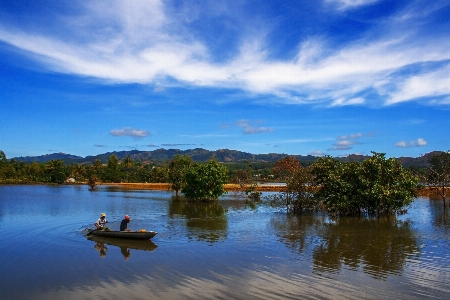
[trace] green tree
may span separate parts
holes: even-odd
[[[416,192],[418,185],[418,178],[413,175],[410,171],[403,168],[401,164],[397,159],[393,158],[386,159],[385,154],[372,152],[373,156],[361,163],[362,169],[362,173],[360,177],[363,181],[360,190],[362,198],[366,200],[365,205],[369,210],[374,210],[378,213],[385,213],[398,212],[404,207],[410,204],[416,196]]]
[[[373,152],[373,156],[362,162],[351,162],[343,163],[330,157],[319,158],[313,165],[313,173],[315,177],[315,182],[320,188],[316,196],[323,200],[326,207],[331,213],[348,215],[351,214],[358,214],[362,211],[366,211],[369,213],[388,214],[403,211],[405,207],[411,203],[416,195],[416,191],[418,184],[418,178],[413,175],[410,171],[403,169],[400,163],[394,158],[386,159],[384,154]]]
[[[315,190],[313,184],[314,179],[309,166],[305,168],[301,167],[302,168],[297,169],[293,175],[288,179],[286,183],[287,189],[287,194],[291,196],[288,199],[291,201],[286,203],[287,207],[291,208],[292,210],[301,212],[302,210],[307,209],[311,210],[316,208],[318,202],[314,196]]]
[[[432,187],[434,187],[436,191],[443,201],[444,207],[446,206],[445,199],[448,194],[448,190],[450,187],[450,151],[442,152],[437,154],[430,158],[429,163],[431,164],[430,171],[428,178],[428,184]]]
[[[104,178],[104,167],[102,163],[99,159],[96,159],[91,165],[88,172],[87,176],[90,177],[91,175],[96,177],[98,179]]]
[[[35,182],[40,182],[44,181],[44,174],[45,170],[43,166],[42,165],[35,162],[30,163],[32,164],[27,165],[27,175],[30,181]]]
[[[218,164],[216,161],[212,160],[205,164],[197,163],[192,165],[186,172],[186,186],[182,189],[182,193],[189,199],[194,200],[215,200],[226,192],[222,186],[227,182],[227,174],[228,170],[225,166]]]
[[[108,163],[105,170],[105,178],[107,181],[114,182],[120,182],[121,180],[121,176],[119,168],[119,164],[117,156],[113,153],[108,159]]]
[[[134,165],[134,163],[130,156],[128,154],[123,160],[121,164],[125,171],[126,172],[127,182],[129,181],[129,177]]]
[[[300,212],[306,209],[313,210],[318,207],[319,202],[315,196],[315,188],[313,184],[314,180],[313,174],[311,172],[311,167],[300,167],[293,170],[293,173],[286,177],[286,191],[285,191],[270,195],[266,198],[269,200],[270,205],[278,207],[285,206],[287,211]]]
[[[87,171],[86,173],[86,168],[84,165],[78,164],[72,166],[71,175],[76,181],[83,181],[85,178]]]
[[[64,182],[66,178],[66,176],[64,164],[62,160],[51,160],[46,163],[46,174],[48,177],[50,182],[60,184]]]
[[[186,184],[186,178],[185,180],[187,170],[188,170],[192,163],[191,157],[183,155],[183,156],[178,154],[170,161],[168,169],[168,176],[169,182],[172,186],[172,190],[174,190],[177,197],[179,192]]]
[[[0,167],[5,165],[8,162],[5,154],[1,149],[0,151]]]

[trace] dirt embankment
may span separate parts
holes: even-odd
[[[171,190],[171,184],[167,183],[101,183],[98,185],[130,189],[156,190]],[[285,191],[286,186],[280,185],[259,185],[256,187],[256,191],[265,192],[274,192]],[[435,188],[427,187],[417,191],[420,196],[434,196],[438,194]],[[241,191],[243,190],[240,185],[236,184],[225,184],[223,188],[227,191]],[[247,188],[251,188],[248,185]],[[447,192],[450,193],[449,189]]]
[[[171,190],[171,184],[167,183],[101,183],[98,185],[104,186],[108,186],[121,188],[132,189],[157,190]],[[262,186],[257,186],[256,190],[261,192],[266,191],[281,191],[285,190],[285,186],[279,185],[260,185]],[[242,190],[241,186],[237,184],[225,184],[224,189],[228,191],[238,191]],[[247,187],[250,188],[250,186]]]

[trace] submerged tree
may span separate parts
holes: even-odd
[[[275,174],[277,174],[280,178],[282,180],[286,181],[291,177],[301,168],[301,164],[299,160],[294,157],[290,156],[287,156],[282,159],[278,160],[275,165],[273,170]]]
[[[316,184],[321,187],[315,195],[322,199],[327,209],[334,214],[358,214],[362,211],[366,211],[369,213],[388,214],[403,211],[405,207],[411,203],[416,195],[416,191],[418,184],[418,178],[412,174],[409,170],[403,169],[399,161],[393,158],[386,159],[384,154],[373,152],[373,156],[361,163],[356,162],[344,163],[330,157],[319,158],[313,165],[313,171],[316,180]]]
[[[88,183],[87,183],[90,189],[93,190],[94,190],[97,185],[97,178],[95,176],[91,175],[88,180]]]
[[[227,168],[213,160],[212,160],[207,163],[198,163],[194,164],[187,170],[185,178],[186,180],[186,186],[181,191],[188,199],[195,200],[215,200],[223,194],[226,193],[223,186],[227,181]]]
[[[186,184],[186,175],[187,171],[192,164],[192,160],[189,156],[181,155],[177,154],[170,162],[168,168],[168,179],[172,186],[172,190],[174,190],[177,197],[179,191],[183,189]]]
[[[429,185],[435,188],[436,191],[443,201],[444,207],[446,206],[445,199],[448,194],[448,190],[450,187],[450,151],[446,152],[442,152],[433,156],[429,161],[431,165],[428,180]]]
[[[267,198],[272,206],[284,206],[288,211],[299,212],[306,210],[315,210],[320,203],[314,194],[316,190],[314,184],[314,178],[310,167],[303,168],[302,166],[294,170],[292,174],[286,178],[286,190],[275,194],[269,195]]]

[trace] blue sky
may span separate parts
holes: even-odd
[[[225,148],[255,153],[274,153],[343,156],[350,154],[368,154],[372,151],[386,153],[388,157],[417,156],[436,150],[450,150],[450,0],[390,0],[289,0],[247,1],[243,0],[137,1],[70,1],[50,0],[12,1],[0,0],[0,149],[9,157],[30,156],[61,152],[83,156],[122,150],[188,149],[197,148],[216,150]]]

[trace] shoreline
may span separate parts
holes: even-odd
[[[152,190],[171,191],[171,183],[108,183],[102,182],[97,184],[97,186],[115,187],[125,189],[148,190]],[[281,192],[286,191],[286,185],[274,184],[273,185],[267,184],[262,185],[257,185],[254,191],[263,192]],[[425,187],[417,191],[418,196],[440,196],[434,187]],[[244,189],[238,184],[225,184],[223,188],[227,191],[231,191],[242,192],[249,188],[253,187],[251,185],[247,185]],[[0,183],[0,187],[2,185],[56,185],[58,184],[40,183]],[[72,183],[66,182],[61,185],[88,185],[84,182],[74,182]],[[446,192],[450,194],[450,189],[448,186]]]
[[[171,183],[100,183],[99,186],[108,186],[121,188],[128,189],[151,190],[164,190],[171,191]],[[286,191],[286,185],[257,185],[254,191],[265,192],[277,192]],[[439,196],[435,188],[427,187],[417,191],[418,196]],[[225,184],[223,188],[227,191],[244,191],[239,184]],[[252,186],[247,184],[246,188],[250,188]]]
[[[171,191],[171,183],[101,183],[97,186],[106,186],[122,188],[129,189],[152,190],[164,190]],[[262,192],[267,191],[284,191],[286,188],[286,186],[280,185],[258,185],[254,191],[260,191]],[[239,184],[225,184],[223,188],[227,191],[241,191],[243,190]],[[247,184],[246,188],[250,188],[252,186]]]

